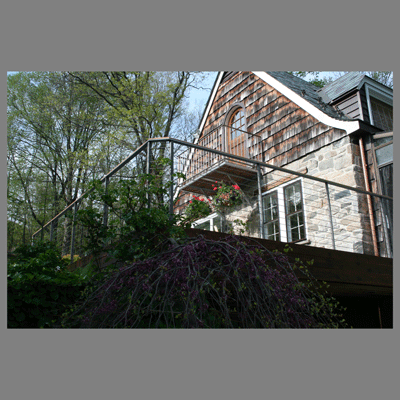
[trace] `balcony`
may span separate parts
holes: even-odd
[[[242,133],[234,137],[228,137],[225,133],[223,127],[220,127],[199,139],[196,148],[189,148],[177,155],[176,159],[177,165],[177,170],[185,175],[186,179],[182,181],[180,186],[182,191],[209,196],[213,194],[211,184],[217,181],[223,181],[236,184],[244,189],[252,187],[256,182],[257,173],[256,166],[252,161],[261,157],[261,151],[255,152],[261,147],[256,144],[259,140],[257,136],[252,136],[246,133]],[[227,153],[236,156],[242,157],[243,160],[234,159],[226,155],[218,154],[217,152]],[[207,150],[200,149],[199,147],[207,148]]]

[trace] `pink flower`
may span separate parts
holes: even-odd
[[[189,201],[189,203],[192,203],[192,201]]]
[[[215,186],[213,190],[215,191],[218,190],[217,186],[216,188]]]

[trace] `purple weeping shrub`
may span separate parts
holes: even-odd
[[[63,326],[77,328],[337,328],[346,327],[339,304],[322,290],[323,286],[317,283],[304,264],[297,262],[291,263],[287,254],[270,251],[258,244],[248,244],[235,237],[228,237],[223,240],[208,240],[201,236],[183,243],[171,245],[166,251],[154,257],[128,265],[110,273],[106,278],[93,282],[82,303],[78,305],[65,316]],[[304,278],[300,281],[294,270]]]

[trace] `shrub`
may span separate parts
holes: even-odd
[[[62,257],[62,258],[70,263],[71,261],[71,255],[69,254],[67,254]],[[80,258],[80,256],[75,254],[73,257],[73,261],[71,262],[75,262],[79,260]]]
[[[290,262],[286,254],[271,252],[259,245],[249,245],[234,237],[219,241],[207,240],[200,236],[181,244],[171,245],[169,249],[149,259],[135,262],[116,271],[104,279],[95,279],[91,290],[86,293],[85,299],[65,316],[62,326],[76,328],[336,328],[345,326],[338,303],[323,292],[304,265]],[[306,279],[305,283],[300,282],[295,271]]]
[[[177,215],[170,215],[168,207],[164,202],[171,182],[164,182],[163,177],[149,174],[140,174],[135,178],[121,181],[109,186],[106,193],[100,181],[93,182],[95,190],[84,196],[94,202],[107,204],[109,208],[109,222],[106,227],[103,223],[103,213],[91,207],[78,211],[78,221],[87,228],[87,242],[85,249],[89,254],[98,255],[106,249],[108,254],[113,258],[121,262],[147,259],[146,258],[158,251],[162,251],[161,245],[166,238],[178,239],[184,235],[185,224],[179,226],[178,221],[182,218]],[[148,200],[152,199],[152,206],[148,207]]]
[[[66,307],[78,300],[87,280],[84,275],[70,272],[66,268],[68,261],[63,260],[53,243],[38,242],[34,245],[25,245],[15,249],[15,257],[8,262],[7,288],[8,292],[7,307],[8,311],[7,318],[8,328],[37,328],[52,327],[60,318]]]

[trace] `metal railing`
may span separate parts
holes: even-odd
[[[188,179],[193,179],[203,171],[208,169],[227,159],[246,166],[256,172],[257,176],[246,188],[246,203],[234,210],[228,218],[233,221],[236,217],[249,219],[248,235],[268,239],[269,231],[268,209],[265,199],[272,192],[277,191],[278,227],[281,241],[289,241],[291,234],[297,229],[301,231],[301,243],[313,246],[359,253],[374,254],[372,238],[372,228],[377,232],[380,255],[392,257],[389,240],[387,221],[384,211],[393,202],[392,198],[363,190],[340,182],[336,182],[275,166],[260,161],[260,154],[253,155],[253,159],[227,153],[221,150],[220,132],[208,134],[198,145],[171,138],[151,138],[100,180],[105,188],[122,180],[131,178],[142,172],[150,173],[155,159],[161,155],[173,161],[164,171],[165,180],[173,182],[164,200],[171,214],[178,211],[182,212],[190,199],[182,190]],[[83,251],[87,229],[77,222],[76,215],[78,210],[88,206],[93,207],[103,214],[103,224],[113,225],[122,223],[117,216],[112,214],[104,204],[90,204],[83,194],[39,230],[33,234],[33,239],[56,240],[64,254],[85,255]],[[297,181],[301,182],[302,221],[298,222],[298,226],[288,224],[286,209],[290,200],[284,188]],[[367,204],[368,195],[373,200],[376,225],[371,227]],[[186,179],[175,177],[176,171],[186,175]],[[253,138],[257,143],[259,138]]]

